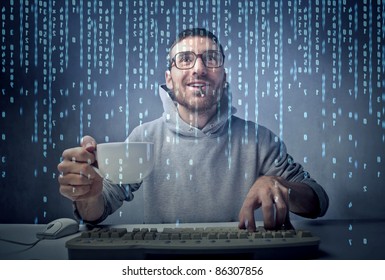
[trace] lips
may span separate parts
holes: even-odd
[[[195,90],[199,90],[206,91],[206,90],[210,85],[210,83],[206,81],[195,81],[187,83],[187,86],[193,88]]]

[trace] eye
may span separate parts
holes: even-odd
[[[204,58],[207,64],[211,66],[216,66],[220,64],[220,54],[217,52],[207,52],[206,54],[205,52]]]
[[[191,54],[189,53],[179,53],[177,57],[177,62],[180,63],[187,63],[192,62],[193,59]]]
[[[206,56],[206,60],[209,61],[217,61],[217,59],[218,59],[216,54],[214,53],[208,53]]]

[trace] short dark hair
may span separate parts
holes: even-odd
[[[168,62],[168,67],[170,70],[171,62],[171,56],[170,58],[171,51],[177,43],[178,43],[184,39],[190,37],[194,37],[198,36],[201,37],[205,37],[212,40],[219,48],[219,49],[223,56],[223,58],[225,58],[224,51],[222,46],[219,41],[218,37],[208,30],[204,28],[194,28],[190,29],[186,29],[179,33],[176,38],[170,46],[168,52],[167,60]]]

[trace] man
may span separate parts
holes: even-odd
[[[74,201],[75,213],[88,223],[99,223],[121,206],[124,200],[131,201],[135,190],[142,186],[144,198],[144,223],[222,222],[239,221],[239,227],[255,230],[254,210],[261,208],[265,227],[271,229],[290,227],[289,211],[305,217],[314,218],[324,215],[328,207],[328,197],[322,187],[309,177],[307,172],[287,154],[285,145],[269,130],[252,122],[243,120],[234,116],[235,110],[230,104],[231,96],[226,79],[223,48],[212,33],[204,29],[195,29],[182,31],[169,49],[169,68],[165,73],[166,86],[160,86],[160,94],[163,104],[164,112],[162,117],[134,129],[126,141],[132,142],[145,141],[154,143],[155,157],[155,165],[152,173],[139,184],[123,186],[113,185],[96,174],[91,165],[95,164],[96,141],[88,135],[82,139],[81,146],[63,151],[63,161],[58,165],[60,189],[62,195]]]

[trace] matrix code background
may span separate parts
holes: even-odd
[[[64,149],[78,145],[83,135],[93,135],[98,142],[124,141],[134,127],[161,116],[162,109],[157,87],[164,82],[167,49],[177,33],[188,27],[206,27],[216,34],[224,47],[226,56],[225,65],[233,96],[233,104],[238,110],[237,115],[267,126],[285,141],[289,151],[329,193],[330,207],[325,219],[385,218],[385,2],[381,0],[316,0],[312,1],[292,0],[262,0],[258,1],[214,0],[177,1],[145,0],[92,0],[45,1],[41,0],[1,0],[0,37],[0,216],[1,223],[46,223],[57,217],[72,216],[72,204],[58,193],[57,167]],[[140,191],[133,203],[127,203],[110,219],[118,223],[141,222],[142,200]]]

